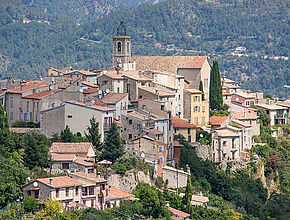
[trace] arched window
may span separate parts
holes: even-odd
[[[130,43],[128,41],[127,46],[127,53],[129,53],[130,49]]]
[[[121,46],[122,48],[121,42],[118,42],[117,46],[118,50],[118,52],[121,52]]]

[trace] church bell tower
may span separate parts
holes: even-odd
[[[120,24],[117,29],[117,36],[114,36],[113,39],[113,66],[116,67],[121,67],[121,69],[124,69],[124,66],[128,64],[131,60],[131,37],[127,35],[126,27],[125,27],[123,22],[121,20]]]

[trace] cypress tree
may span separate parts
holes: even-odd
[[[215,59],[213,62],[213,66],[211,70],[210,79],[210,102],[209,102],[211,110],[221,110],[222,108],[223,103],[222,90],[221,81],[220,72],[219,68],[218,63]]]
[[[101,139],[101,135],[99,133],[99,124],[94,117],[90,119],[90,128],[88,125],[87,131],[88,129],[88,134],[85,134],[86,138],[91,142],[92,142],[93,146],[95,146],[96,150],[100,151],[102,147]]]
[[[10,153],[13,152],[14,148],[14,142],[11,131],[10,132],[9,126],[8,119],[7,115],[6,115],[2,105],[0,103],[0,154],[4,156],[5,155],[10,152]]]
[[[202,81],[200,81],[199,89],[202,93],[202,101],[206,100],[205,99],[204,96],[203,85]]]
[[[115,123],[113,123],[108,132],[105,139],[104,145],[104,149],[102,154],[102,158],[105,159],[109,160],[113,162],[114,162],[125,153],[124,150],[124,146],[123,141],[120,136],[117,126]]]
[[[187,183],[185,191],[185,194],[183,198],[183,203],[186,208],[186,209],[184,210],[189,211],[191,207],[192,194],[193,190],[191,183],[191,178],[189,174],[187,176]]]

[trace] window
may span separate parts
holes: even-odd
[[[191,135],[188,135],[188,142],[191,142]]]
[[[161,110],[165,111],[163,110],[165,110],[165,106],[163,105],[161,105]]]
[[[162,163],[163,161],[163,157],[159,157],[159,162]]]
[[[56,189],[56,198],[60,197],[59,196],[59,189]]]
[[[77,82],[76,85],[79,86],[79,82]]]
[[[223,146],[226,146],[226,141],[223,141]]]
[[[105,184],[101,184],[100,188],[101,190],[105,190]]]
[[[69,188],[66,188],[66,197],[70,196],[69,195]]]
[[[90,186],[89,189],[89,195],[94,195],[94,186]]]
[[[35,116],[35,120],[38,121],[38,114],[36,112]]]
[[[199,112],[200,111],[200,107],[199,106],[195,106],[194,111],[195,112]]]
[[[29,101],[27,101],[27,112],[29,112]]]
[[[107,85],[108,83],[108,81],[104,80],[102,81],[102,85]]]
[[[31,111],[30,113],[30,120],[32,123],[33,119],[33,115]]]
[[[130,118],[129,120],[129,124],[132,124],[132,120]]]
[[[72,115],[69,115],[66,117],[71,118],[72,118]]]
[[[190,128],[188,128],[188,134],[190,134]]]
[[[26,113],[24,113],[24,120],[27,121],[28,119],[27,118],[28,114]]]
[[[10,108],[13,108],[13,100],[10,100]]]
[[[202,106],[202,112],[205,112],[205,106]]]
[[[146,105],[143,105],[142,108],[144,110],[146,110]]]
[[[39,103],[37,102],[36,104],[37,112],[39,112]]]
[[[118,42],[117,44],[117,48],[118,52],[121,52],[122,50],[122,46],[121,42]]]
[[[13,120],[13,112],[10,112],[10,120]]]
[[[62,163],[62,169],[69,169],[69,163]]]
[[[131,52],[130,51],[130,43],[128,41],[127,46],[127,53]]]
[[[179,100],[181,100],[181,95],[177,96],[179,97]]]
[[[120,93],[120,89],[121,88],[117,87],[117,93]]]
[[[39,192],[40,191],[36,190],[34,196],[36,199],[39,198]]]
[[[202,123],[201,121],[202,125],[205,125],[205,117],[202,117]]]
[[[130,139],[132,139],[132,134],[129,134],[128,137]]]
[[[194,96],[194,100],[195,102],[199,102],[200,101],[200,97],[198,96]]]
[[[198,117],[195,117],[194,122],[195,120],[195,125],[198,125]]]
[[[159,152],[163,152],[163,146],[159,146]]]
[[[75,195],[78,196],[79,194],[79,188],[80,187],[76,186],[75,191]]]

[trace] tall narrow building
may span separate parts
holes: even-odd
[[[130,70],[132,69],[129,64],[131,63],[131,37],[126,35],[128,34],[127,33],[126,28],[123,22],[121,20],[120,24],[117,29],[117,36],[114,36],[113,39],[113,66],[116,67],[120,67],[122,71],[123,70]]]

